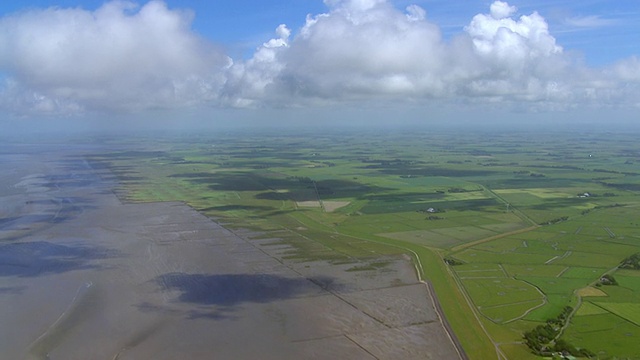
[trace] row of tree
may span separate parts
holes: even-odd
[[[542,356],[551,356],[555,353],[561,353],[565,355],[570,355],[580,357],[586,357],[590,358],[596,355],[587,349],[579,349],[574,346],[565,340],[558,338],[562,329],[568,320],[573,308],[567,305],[556,318],[548,319],[544,325],[539,325],[535,328],[524,333],[525,344],[537,355]]]

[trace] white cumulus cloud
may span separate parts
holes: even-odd
[[[89,109],[100,109],[110,111],[127,111],[157,107],[171,107],[187,105],[210,99],[222,82],[220,69],[227,64],[227,58],[210,44],[197,36],[190,29],[192,13],[168,9],[162,1],[152,1],[140,8],[128,1],[108,2],[94,12],[78,9],[50,8],[19,13],[0,19],[0,67],[12,82],[6,83],[2,93],[4,105],[16,111],[34,111],[39,103],[43,112],[50,112]]]
[[[250,61],[236,66],[251,75],[250,79],[259,78],[259,87],[253,86],[253,103],[262,100],[272,101],[280,94],[282,101],[340,101],[360,99],[444,99],[459,96],[472,100],[478,97],[519,100],[542,100],[557,96],[565,79],[560,78],[566,70],[567,62],[543,18],[538,13],[512,18],[517,9],[504,2],[497,1],[491,5],[490,14],[477,14],[465,28],[465,32],[449,44],[443,40],[438,26],[427,20],[427,11],[416,5],[409,6],[404,13],[383,0],[331,0],[326,2],[330,7],[329,12],[308,17],[305,24],[296,35],[277,51],[269,50],[268,62],[260,61],[267,47],[260,48]],[[252,86],[248,81],[243,87],[231,82],[237,89]]]
[[[500,1],[496,1],[490,5],[490,14],[494,19],[498,20],[506,18],[513,14],[517,11],[517,7],[508,5],[508,3]]]
[[[282,100],[294,98],[302,100],[327,100],[340,101],[377,96],[419,96],[423,93],[437,94],[443,91],[442,79],[437,75],[444,67],[445,51],[438,27],[424,20],[425,14],[424,10],[416,6],[409,7],[406,13],[398,11],[384,0],[333,1],[325,1],[330,7],[330,12],[308,17],[305,24],[287,46],[272,52],[274,56],[270,58],[268,69],[271,81],[262,88],[270,101],[274,101],[275,94],[281,94]],[[264,62],[258,61],[266,46],[258,50],[253,58],[243,65],[247,73],[265,66]]]

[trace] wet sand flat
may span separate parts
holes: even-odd
[[[319,261],[302,263],[282,260],[286,247],[269,246],[265,240],[250,240],[251,231],[231,231],[181,203],[121,204],[113,193],[114,184],[104,179],[82,159],[84,147],[54,148],[1,149],[0,159],[5,175],[0,178],[0,321],[0,359],[300,359],[455,359],[460,357],[443,328],[425,285],[418,282],[410,262],[403,258],[389,258],[387,267],[378,270],[348,271],[354,264],[334,265]]]

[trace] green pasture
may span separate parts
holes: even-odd
[[[522,244],[528,246],[528,241],[534,240],[541,241],[545,241],[549,240],[550,241],[556,239],[559,235],[555,232],[545,232],[545,227],[539,227],[534,231],[532,231],[523,233],[519,233],[515,235],[508,237],[511,238],[521,240],[527,242]]]
[[[613,243],[605,240],[606,239],[597,239],[585,237],[584,235],[571,235],[558,242],[557,248],[561,250],[578,252],[588,254],[588,253],[597,254],[605,254],[618,257],[620,261],[637,250],[637,246]]]
[[[372,200],[366,205],[362,207],[360,211],[365,214],[378,214],[415,211],[423,210],[430,207],[444,210],[445,211],[498,211],[503,210],[503,206],[496,200],[491,198],[485,198],[465,200],[454,200],[456,201],[441,200],[426,202],[410,202],[403,200],[397,200],[392,198],[388,200]]]
[[[529,227],[529,224],[522,222],[510,222],[505,223],[489,224],[483,225],[479,225],[478,227],[497,233],[505,233]]]
[[[420,176],[402,177],[398,176],[393,179],[398,183],[402,184],[407,187],[421,188],[440,189],[445,191],[451,187],[468,188],[470,184],[469,182],[452,177],[436,176]],[[477,185],[471,183],[472,189],[478,189]]]
[[[636,270],[631,270],[623,271],[625,270],[620,270],[614,273],[615,278],[619,284],[619,286],[633,290],[635,292],[640,292],[640,274],[635,274],[640,272],[640,271]],[[632,272],[636,272],[629,275],[628,274]]]
[[[473,226],[456,226],[458,227],[441,228],[437,229],[433,229],[432,232],[448,237],[456,239],[462,242],[469,242],[474,240],[478,240],[484,238],[490,237],[498,233],[492,231]]]
[[[603,286],[599,288],[608,295],[607,302],[640,302],[640,293],[624,286],[617,285],[619,286]]]
[[[408,231],[392,233],[382,233],[377,235],[386,237],[391,239],[409,242],[430,247],[445,248],[449,248],[454,246],[463,242],[462,240],[433,231],[421,230],[414,231]]]
[[[517,247],[514,252],[525,254],[543,254],[555,256],[562,256],[566,251],[560,248],[558,241],[554,240],[549,241],[529,240],[525,242],[521,242],[521,246]]]
[[[524,319],[526,320],[538,322],[544,322],[549,319],[555,318],[559,314],[560,314],[565,306],[576,306],[576,301],[574,296],[564,293],[566,294],[545,294],[546,303],[542,306],[532,311],[526,315]]]
[[[484,326],[492,335],[495,341],[502,344],[513,343],[517,343],[521,341],[523,332],[527,331],[531,326],[532,322],[524,320],[519,320],[502,323],[496,323],[481,315],[481,321]]]
[[[640,336],[640,328],[627,320],[611,313],[582,316],[575,316],[571,321],[571,326],[568,327],[563,336],[567,340],[576,346],[586,348],[595,353],[601,359],[638,359],[640,352],[640,342],[638,342],[638,336]]]
[[[477,307],[481,309],[488,307],[494,307],[500,305],[507,305],[517,303],[529,302],[542,300],[542,295],[538,292],[536,288],[525,282],[508,278],[492,278],[486,279],[482,278],[480,279],[462,279],[461,281]]]
[[[571,278],[584,279],[593,281],[596,280],[609,269],[603,268],[578,267],[570,267],[567,271],[563,272],[561,276],[564,278]]]
[[[525,245],[523,241],[512,237],[505,237],[502,238],[475,245],[473,248],[475,249],[499,253],[505,253],[514,251],[519,248]]]
[[[489,270],[471,270],[463,271],[456,269],[456,273],[457,273],[459,278],[462,279],[486,278],[506,278],[505,273],[501,269]]]
[[[620,303],[598,302],[594,302],[592,303],[624,319],[640,327],[640,304],[636,303]]]
[[[618,265],[624,259],[617,255],[603,254],[574,251],[570,251],[570,255],[559,258],[552,263],[559,265],[591,267],[598,268],[606,267],[607,268],[612,268]]]
[[[605,314],[609,313],[609,311],[600,306],[596,305],[595,304],[591,302],[585,301],[580,306],[576,314],[577,317],[580,316],[598,315]]]
[[[517,277],[539,288],[544,293],[548,295],[553,294],[571,296],[575,289],[583,288],[593,281],[592,279],[578,279],[559,277],[546,277],[524,276],[522,277]]]
[[[523,360],[538,359],[538,357],[533,354],[525,347],[520,344],[500,344],[500,348],[507,357],[509,359],[516,359]]]
[[[516,303],[504,304],[479,308],[480,313],[495,323],[507,323],[522,318],[530,311],[544,304],[543,299],[535,299],[533,300],[525,301]]]
[[[505,264],[519,265],[520,264],[543,264],[550,259],[550,255],[540,254],[532,254],[512,253],[506,254],[489,252],[470,248],[454,254],[455,257],[465,262],[472,263],[478,262],[482,263]]]
[[[502,271],[502,267],[498,264],[476,263],[469,263],[467,264],[462,264],[451,267],[456,273],[479,272],[484,272],[486,271],[491,272],[498,271]]]
[[[531,264],[527,265],[513,264],[504,264],[503,266],[506,272],[512,277],[528,277],[532,276],[545,277],[551,278],[552,277],[556,277],[560,274],[567,269],[567,267],[558,265],[541,265]]]

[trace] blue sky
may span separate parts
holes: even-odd
[[[379,107],[391,114],[399,107],[445,115],[462,107],[471,112],[478,108],[489,114],[577,114],[576,109],[592,108],[597,112],[610,110],[631,115],[640,105],[640,3],[634,0],[530,1],[358,0],[297,0],[140,1],[135,3],[67,0],[35,0],[0,4],[0,109],[13,118],[46,117],[97,117],[114,114],[143,117],[163,109],[168,113],[186,111],[199,116],[231,109],[270,109],[282,115],[282,109],[313,109],[318,115],[339,109]]]
[[[640,2],[634,0],[612,1],[608,0],[538,1],[511,1],[512,5],[517,6],[520,14],[529,14],[536,10],[547,19],[551,32],[563,47],[583,53],[586,61],[595,66],[605,65],[632,55],[640,55]],[[316,14],[327,11],[327,7],[319,0],[260,1],[244,0],[234,1],[214,1],[215,5],[197,6],[201,1],[193,1],[170,3],[173,7],[183,3],[196,10],[195,29],[215,40],[231,44],[237,43],[257,46],[272,29],[281,23],[289,24],[292,29],[297,29],[304,24],[304,19],[307,14]],[[457,1],[436,0],[424,1],[406,1],[392,1],[400,10],[414,3],[421,6],[427,11],[427,18],[439,25],[447,38],[462,32],[464,27],[474,15],[485,11],[490,1],[465,0]],[[217,13],[222,15],[219,20],[221,24],[217,26],[211,24]],[[226,30],[239,24],[238,29],[246,29],[242,32]]]
[[[557,1],[549,0],[535,1],[524,0],[511,2],[524,15],[537,10],[549,23],[550,31],[561,45],[571,50],[583,53],[586,61],[595,66],[605,65],[621,58],[640,54],[640,2],[633,0],[614,1],[604,0]],[[214,1],[186,0],[178,1],[165,1],[170,8],[193,10],[195,17],[192,25],[194,30],[212,41],[222,44],[243,56],[249,55],[259,45],[270,38],[274,29],[280,24],[285,23],[294,31],[304,25],[306,14],[319,14],[327,11],[327,6],[320,0],[218,0]],[[412,4],[419,5],[427,11],[428,18],[440,26],[445,36],[449,37],[461,32],[463,28],[473,16],[486,10],[490,1],[464,0],[454,2],[443,0],[394,0],[393,4],[400,9]],[[80,7],[91,11],[98,8],[106,1],[88,0],[34,0],[17,2],[5,2],[0,5],[0,15],[6,15],[32,8],[63,7]],[[134,1],[141,4],[145,1]]]

